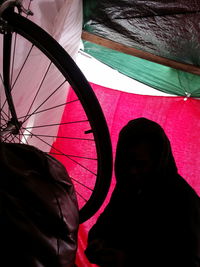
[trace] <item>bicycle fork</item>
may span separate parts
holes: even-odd
[[[12,30],[8,25],[6,20],[4,20],[3,15],[4,12],[14,12],[14,8],[16,7],[17,8],[19,13],[23,13],[27,15],[33,15],[32,11],[29,9],[24,8],[22,4],[22,0],[5,0],[0,6],[0,31],[3,35],[3,75],[2,80],[7,101],[11,116],[11,117],[8,121],[6,126],[2,129],[0,128],[0,141],[1,141],[3,137],[9,133],[16,135],[19,133],[22,124],[23,123],[18,120],[15,108],[12,97],[12,95],[11,91],[12,91],[10,75],[11,60],[12,42]],[[0,116],[3,109],[0,105]],[[1,127],[1,117],[0,119],[0,125]]]
[[[10,65],[11,59],[12,39],[12,35],[11,31],[6,31],[8,32],[4,33],[3,40],[3,84],[7,102],[10,110],[11,117],[8,121],[6,127],[0,131],[0,139],[9,133],[16,135],[17,133],[18,135],[21,126],[21,122],[18,120],[15,108],[13,101],[11,92],[12,90],[11,86],[10,71],[11,63]],[[1,110],[0,110],[1,113],[3,111]]]

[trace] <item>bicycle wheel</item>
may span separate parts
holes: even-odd
[[[12,42],[10,56],[0,62],[1,80],[1,107],[0,114],[1,132],[6,132],[0,141],[7,142],[17,142],[33,145],[45,152],[49,153],[58,159],[65,165],[68,172],[74,183],[80,210],[80,223],[89,219],[99,209],[107,194],[110,185],[112,169],[112,153],[110,137],[107,125],[99,103],[93,91],[84,76],[70,56],[66,52],[52,37],[34,23],[18,14],[7,10],[2,16],[12,30]],[[9,60],[10,84],[10,89],[15,110],[20,126],[18,131],[10,130],[12,122],[10,119],[10,108],[6,99],[4,87],[5,83],[5,75],[3,69]],[[8,45],[5,40],[6,34],[1,35],[1,42],[4,38],[4,49],[1,56],[5,55]]]

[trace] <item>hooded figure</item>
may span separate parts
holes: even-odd
[[[103,267],[146,267],[150,266],[159,267],[200,267],[200,200],[197,194],[185,180],[178,174],[176,165],[173,157],[169,140],[161,127],[156,123],[145,118],[138,118],[129,122],[120,132],[117,146],[115,164],[115,174],[117,182],[109,203],[94,225],[89,232],[88,239],[88,245],[85,252],[90,262],[95,263]]]

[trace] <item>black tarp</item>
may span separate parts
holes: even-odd
[[[198,66],[200,65],[200,17],[199,13],[200,7],[200,0],[179,0],[167,1],[163,0],[159,1],[125,0],[120,0],[116,1],[112,0],[93,1],[89,0],[84,0],[84,30],[91,32],[97,35],[116,42],[148,52],[153,54],[171,59],[184,63],[192,64]]]

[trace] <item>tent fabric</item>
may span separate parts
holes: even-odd
[[[200,47],[199,30],[199,5],[198,1],[194,0],[189,1],[185,0],[173,0],[169,1],[161,0],[157,1],[123,0],[114,1],[110,0],[105,0],[99,1],[94,4],[91,0],[84,0],[84,29],[97,35],[116,42],[164,57],[181,62],[199,66],[200,62],[199,51]]]
[[[31,2],[30,10],[35,14],[28,19],[30,19],[41,27],[45,30],[59,42],[70,55],[71,57],[75,59],[81,43],[82,23],[83,16],[82,5],[82,0],[71,0],[67,1],[63,0],[58,0],[54,1],[52,0],[48,0],[48,2],[43,0],[38,0],[40,1],[35,1]],[[25,6],[29,6],[29,0],[25,0]]]
[[[135,94],[123,92],[123,88],[120,90],[115,90],[96,84],[91,84],[99,100],[108,123],[112,140],[114,151],[116,145],[118,133],[121,127],[126,124],[129,119],[144,116],[161,124],[170,138],[180,174],[191,184],[196,191],[200,194],[199,170],[199,135],[200,125],[199,118],[200,112],[199,107],[199,100],[191,98],[185,98],[185,92],[192,93],[192,96],[199,96],[198,77],[185,75],[179,72],[179,78],[176,71],[165,67],[161,70],[160,66],[155,70],[152,65],[143,66],[146,61],[139,61],[138,66],[140,72],[137,73],[138,77],[132,77],[140,82],[140,76],[145,76],[141,82],[160,90],[164,91],[170,87],[166,92],[178,95],[181,97],[144,95],[146,88],[144,88],[143,95],[139,93]],[[33,21],[34,21],[56,38],[59,43],[66,49],[75,60],[77,52],[80,47],[80,39],[82,28],[82,0],[72,0],[68,1],[64,0],[49,1],[40,0],[32,2],[31,9],[34,13]],[[112,185],[107,198],[100,211],[93,217],[85,223],[80,226],[79,231],[77,261],[78,267],[92,266],[87,260],[84,254],[84,249],[86,245],[88,231],[108,201],[116,180],[113,178]],[[198,34],[189,35],[190,31],[188,28],[181,36],[176,33],[176,37],[184,37],[184,43],[175,38],[175,42],[180,48],[181,53],[180,58],[187,62],[199,62],[197,50],[196,41]],[[135,1],[138,5],[143,3],[156,4],[164,11],[165,11],[161,6],[177,7],[178,3],[182,3],[179,10],[183,13],[187,10],[191,10],[191,16],[199,14],[197,13],[199,4],[195,1],[186,2],[182,1],[147,1]],[[47,121],[52,123],[54,116],[62,118],[66,117],[66,110],[60,110],[58,115],[51,111],[47,113],[40,120],[41,124]],[[49,91],[49,85],[58,82],[55,77],[59,78],[53,70],[45,86]],[[46,68],[46,62],[42,63],[39,57],[40,67],[33,78],[34,81],[38,81],[42,70]],[[56,101],[68,97],[70,90],[68,86],[63,88],[61,95],[56,97]],[[163,46],[165,55],[178,56],[169,52],[169,43]],[[27,102],[24,102],[25,106],[28,104],[28,99],[26,85],[19,89],[25,95]],[[117,70],[122,61],[122,56],[121,60],[109,65]],[[186,21],[182,19],[182,14],[171,16],[179,19],[179,16],[184,29]],[[92,8],[97,4],[100,5],[105,1],[91,1],[89,3]],[[30,66],[28,71],[32,73],[34,65],[38,62],[37,56]],[[198,20],[196,25],[189,24],[187,26],[191,25],[191,29],[199,27]],[[170,25],[169,16],[165,13],[166,21]],[[155,16],[155,26],[161,16]],[[31,126],[37,123],[34,119],[29,122]],[[132,68],[128,75],[124,70],[125,74],[131,77],[133,71]],[[166,37],[168,41],[172,42],[173,38]],[[107,58],[111,51],[103,56]],[[129,3],[125,0],[116,2]],[[152,80],[152,76],[155,78],[152,83],[148,82]],[[101,59],[98,55],[94,53],[95,57]],[[22,109],[26,108],[19,102]],[[151,41],[148,49],[152,48]],[[129,62],[130,58],[126,58],[126,62]],[[141,74],[144,69],[146,74]],[[139,88],[139,83],[134,86]],[[22,54],[25,48],[22,46]],[[131,64],[135,64],[135,58]],[[124,90],[128,86],[124,84]],[[151,94],[149,90],[145,94]],[[38,146],[37,142],[32,145]],[[93,26],[90,19],[90,26]],[[98,49],[93,46],[93,50]],[[161,72],[164,76],[159,76]],[[191,17],[188,13],[187,18]],[[130,67],[124,67],[126,70]],[[109,78],[112,80],[113,76]],[[87,52],[90,53],[88,48]]]
[[[199,100],[190,98],[189,97],[186,101],[184,97],[174,97],[152,96],[133,94],[119,91],[94,84],[91,84],[101,105],[107,121],[111,136],[114,150],[120,128],[130,120],[139,117],[146,117],[157,122],[163,127],[171,142],[174,155],[180,173],[198,192],[200,195],[200,185],[199,176],[200,170],[199,161],[200,153],[199,149],[200,141],[198,137],[200,124],[199,118],[200,114],[200,109]],[[69,120],[69,114],[66,107],[62,118],[63,122],[66,115]],[[59,144],[59,139],[57,139],[55,143]],[[74,111],[70,111],[72,117],[73,115]],[[63,126],[61,125],[58,131],[60,131]]]
[[[81,44],[82,20],[82,0],[73,0],[69,1],[61,0],[54,1],[50,0],[47,2],[43,0],[31,1],[30,9],[34,14],[30,19],[46,31],[57,40],[74,60],[75,60]],[[33,100],[33,96],[37,95],[31,110],[33,112],[43,101],[52,92],[63,82],[63,78],[54,66],[52,64],[42,85],[42,89],[38,94],[37,91],[45,73],[49,66],[49,62],[45,56],[35,47],[34,47],[31,53],[31,60],[26,61],[26,64],[20,77],[17,81],[13,95],[14,102],[17,103],[19,116],[23,117],[27,112]],[[31,116],[27,121],[27,126],[29,128],[40,125],[45,125],[48,117],[48,124],[54,124],[58,122],[59,118],[61,119],[63,108],[61,107],[56,109],[52,112],[51,110]],[[15,55],[15,65],[13,71],[14,75],[13,80],[16,78],[24,62],[24,60],[30,49],[30,44],[27,43],[22,39],[18,37],[17,42],[17,51],[21,52]],[[66,82],[58,91],[55,96],[51,98],[44,104],[40,107],[43,109],[63,103],[63,99],[65,99],[69,89],[69,86]],[[30,131],[29,129],[26,136],[26,140],[22,137],[21,141],[38,147],[45,152],[50,152],[51,147],[43,142],[41,142],[36,138],[31,138]],[[57,134],[57,127],[49,127],[49,135],[54,136]],[[45,130],[44,128],[38,128],[38,134],[43,135]],[[2,74],[2,53],[0,56],[0,71]],[[29,0],[25,0],[24,6],[29,7]],[[0,35],[0,42],[3,47],[3,35]],[[1,93],[1,101],[4,102],[5,96]],[[48,141],[50,145],[53,141],[53,139]],[[22,78],[24,74],[25,79]]]
[[[76,62],[84,74],[87,80],[91,82],[102,86],[121,91],[138,94],[147,95],[152,95],[169,96],[171,95],[169,93],[165,93],[159,90],[157,90],[143,83],[137,81],[125,75],[124,75],[117,70],[112,68],[93,57],[89,54],[85,53],[81,49],[77,55]],[[99,73],[103,73],[103,75],[99,75]],[[176,95],[172,95],[170,96],[175,96]]]
[[[194,74],[188,73],[165,66],[155,63],[139,58],[119,52],[115,50],[111,49],[86,41],[84,41],[84,51],[95,58],[107,65],[117,70],[121,73],[142,83],[146,84],[151,87],[161,91],[169,94],[173,94],[181,96],[185,96],[200,97],[200,76]]]
[[[185,102],[184,97],[151,96],[129,93],[111,89],[92,83],[91,85],[94,90],[103,109],[108,125],[110,131],[113,147],[114,155],[119,132],[122,127],[131,119],[139,117],[145,117],[155,121],[163,127],[171,142],[173,152],[179,172],[195,190],[200,196],[200,183],[199,178],[200,168],[199,163],[200,153],[199,149],[200,143],[199,137],[200,123],[199,119],[200,111],[199,100],[188,98]],[[115,178],[113,177],[111,188],[107,198],[99,211],[89,220],[80,226],[79,231],[79,241],[77,257],[77,264],[79,267],[92,266],[85,257],[84,252],[87,240],[87,233],[109,200],[109,198],[115,184]],[[63,114],[63,118],[70,115],[64,112]],[[56,145],[59,145],[59,140],[57,140]]]

